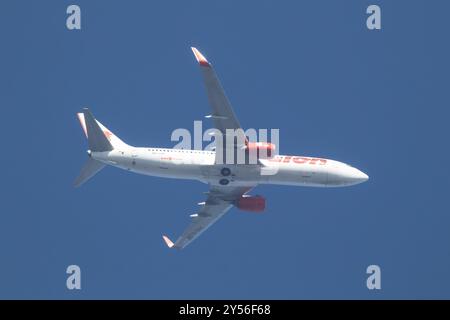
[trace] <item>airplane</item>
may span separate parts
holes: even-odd
[[[262,212],[265,208],[266,202],[265,197],[248,195],[249,191],[261,184],[320,187],[338,187],[354,185],[367,181],[369,177],[361,171],[345,163],[329,159],[302,156],[280,155],[275,153],[276,146],[271,143],[251,142],[246,139],[232,139],[227,136],[230,129],[241,132],[242,129],[229,101],[211,64],[200,51],[191,47],[201,71],[212,113],[208,118],[212,119],[217,131],[223,135],[227,143],[217,144],[220,149],[212,150],[190,150],[150,147],[135,147],[128,145],[98,121],[94,117],[87,107],[77,114],[81,125],[88,141],[88,159],[74,185],[78,188],[106,166],[109,165],[140,174],[170,178],[196,180],[208,184],[209,188],[205,201],[199,203],[200,209],[195,213],[190,215],[191,221],[188,227],[174,243],[166,234],[162,236],[165,243],[169,248],[183,249],[194,240],[233,207],[249,212]],[[247,152],[257,152],[257,163],[237,163],[224,161],[225,155],[230,153],[232,149]]]

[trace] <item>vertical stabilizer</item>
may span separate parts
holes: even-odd
[[[82,113],[78,114],[79,119],[88,140],[89,148],[92,152],[97,152],[110,151],[114,149],[110,141],[109,132],[108,130],[103,130],[92,114],[88,108],[84,108]]]

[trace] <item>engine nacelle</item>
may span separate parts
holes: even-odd
[[[236,207],[244,211],[256,212],[260,212],[264,211],[266,202],[264,197],[258,196],[247,196],[243,195],[236,203]]]
[[[276,145],[271,143],[265,142],[248,142],[246,145],[246,150],[249,152],[256,152],[257,157],[260,158],[268,158],[273,156],[275,152],[276,148]]]

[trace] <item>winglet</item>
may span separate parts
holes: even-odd
[[[205,66],[209,67],[210,65],[210,64],[207,60],[202,54],[201,52],[194,47],[191,47],[191,49],[193,52],[198,62],[201,66]]]
[[[161,236],[163,237],[163,239],[168,247],[171,248],[175,245],[174,244],[166,235]]]

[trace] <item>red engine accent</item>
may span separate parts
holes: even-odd
[[[242,196],[237,202],[235,206],[244,211],[259,212],[260,212],[264,211],[266,202],[264,197],[258,196]]]
[[[251,150],[252,152],[256,151],[257,153],[257,157],[259,158],[272,157],[276,148],[276,145],[271,143],[263,142],[249,142],[245,145],[247,145],[247,149],[250,153]]]

